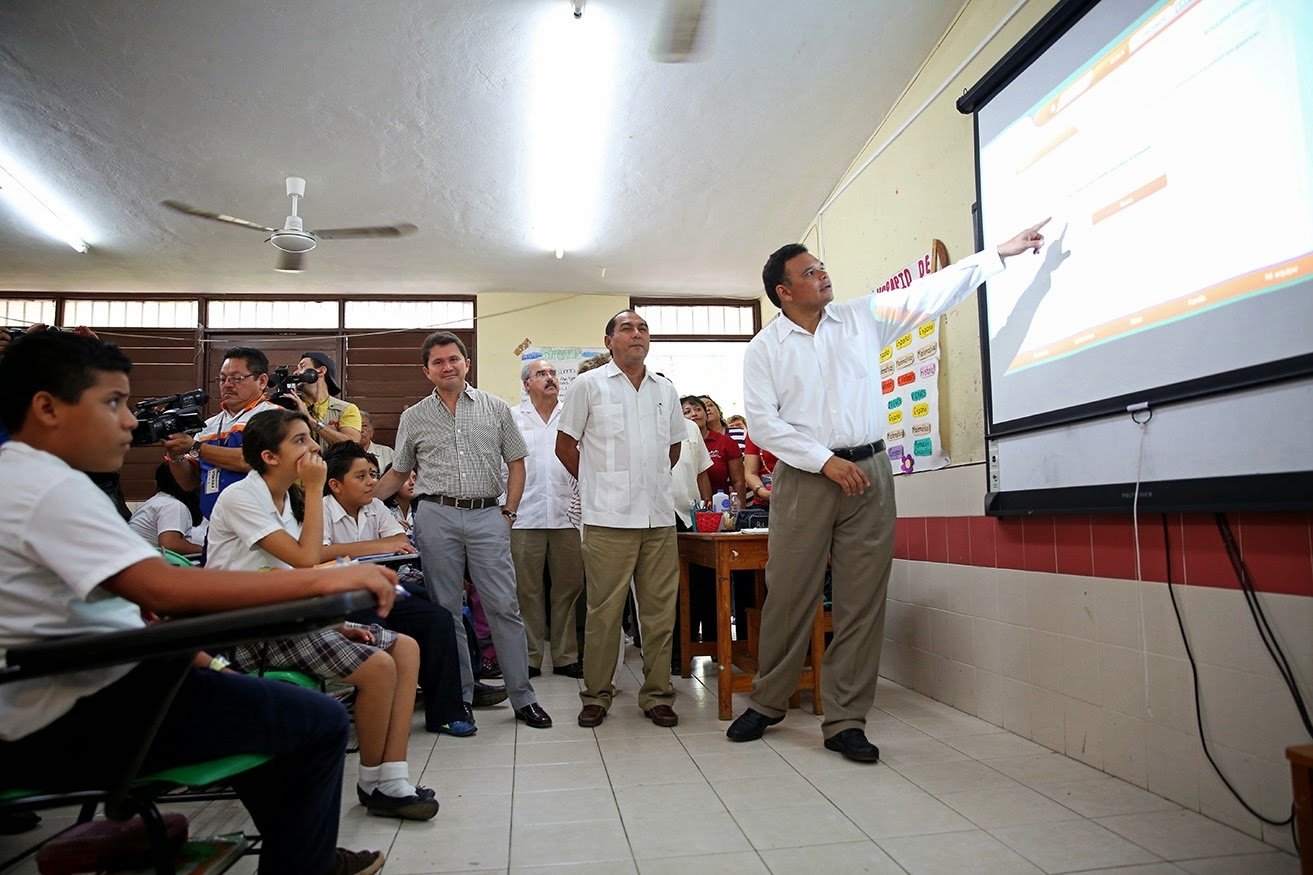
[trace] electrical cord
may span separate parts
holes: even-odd
[[[1283,820],[1277,820],[1264,816],[1246,801],[1227,778],[1214,758],[1208,744],[1202,720],[1201,701],[1198,670],[1175,593],[1171,576],[1171,552],[1167,514],[1162,514],[1162,522],[1169,594],[1191,670],[1195,702],[1196,722],[1203,751],[1213,769],[1224,785],[1247,812],[1264,823],[1276,827],[1290,825],[1294,835],[1294,807],[1292,803],[1290,816]],[[1296,696],[1303,716],[1302,700],[1296,691]],[[1239,555],[1237,550],[1233,563],[1238,561]],[[1245,572],[1240,585],[1244,587]],[[1242,562],[1238,567],[1244,567]]]

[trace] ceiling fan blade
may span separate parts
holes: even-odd
[[[185,214],[249,228],[263,232],[272,233],[279,229],[273,228],[228,215],[199,209],[175,200],[166,200],[161,202],[163,206]]]
[[[698,55],[704,32],[704,15],[708,0],[667,0],[651,52],[654,59],[664,63],[675,63],[687,61]]]
[[[395,225],[330,229],[310,231],[317,237],[321,239],[383,238],[407,236],[414,233],[418,230],[416,225],[405,223]]]
[[[301,272],[306,269],[306,252],[291,252],[278,250],[278,260],[276,266],[277,271],[286,273]]]

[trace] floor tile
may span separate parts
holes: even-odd
[[[461,828],[452,830],[442,829],[431,829],[409,835],[399,835],[388,852],[385,870],[389,875],[424,875],[438,873],[490,870],[505,870],[508,864],[509,850],[508,836],[506,830]]]
[[[1298,875],[1300,868],[1299,860],[1294,855],[1280,852],[1252,855],[1248,854],[1181,861],[1177,863],[1180,868],[1195,875],[1261,875]]]
[[[726,811],[726,807],[707,782],[701,779],[687,783],[673,783],[614,787],[614,794],[622,816],[627,818],[644,813],[655,815],[683,813],[691,817],[704,813],[718,813]]]
[[[988,834],[978,829],[964,832],[886,839],[876,842],[911,875],[960,875],[965,872],[977,875],[1041,875],[1042,871]]]
[[[1176,810],[1179,805],[1121,780],[1111,776],[1089,781],[1037,784],[1034,789],[1086,817],[1098,817],[1155,811]]]
[[[805,872],[818,873],[872,873],[876,875],[904,875],[905,870],[895,862],[873,841],[862,841],[824,845],[811,845],[803,847],[760,851],[761,857],[774,875],[794,875]]]
[[[729,813],[704,813],[692,818],[683,813],[656,816],[640,813],[625,819],[624,826],[635,858],[639,861],[669,857],[688,857],[725,852],[747,852],[753,848],[740,825]]]
[[[734,816],[754,848],[759,850],[856,841],[864,838],[862,830],[848,819],[830,802],[823,800],[798,806],[758,809],[736,812]]]
[[[521,791],[515,793],[512,820],[515,825],[540,823],[544,824],[577,822],[599,820],[618,820],[620,815],[611,786],[531,792]]]
[[[839,803],[840,810],[870,837],[883,845],[882,839],[887,837],[920,835],[958,831],[974,830],[975,825],[941,801],[919,791],[917,795],[893,796]]]
[[[803,777],[796,775],[789,775],[743,778],[712,782],[712,788],[730,812],[739,812],[765,808],[779,808],[817,803],[826,801],[824,795]]]
[[[1180,860],[1238,854],[1260,854],[1270,851],[1270,847],[1235,830],[1192,811],[1174,811],[1113,816],[1094,819],[1100,824],[1167,860]]]
[[[634,858],[624,829],[619,821],[591,821],[579,823],[549,824],[532,824],[514,827],[511,834],[510,861],[511,866],[538,866],[573,863],[593,863],[613,860],[631,862]]]
[[[952,793],[940,794],[939,799],[982,828],[990,829],[1000,827],[1056,822],[1080,818],[1079,814],[1024,786],[1015,784],[1012,786]]]
[[[993,768],[1024,784],[1031,786],[1047,783],[1057,783],[1097,779],[1104,776],[1104,773],[1057,753],[1050,753],[990,759],[988,764]]]
[[[1104,828],[1087,820],[1070,821],[1011,827],[990,830],[993,836],[1048,873],[1059,873],[1157,862],[1161,862],[1160,858]]]
[[[707,854],[695,857],[674,857],[651,859],[639,859],[639,875],[725,875],[730,872],[736,875],[769,875],[770,871],[756,851],[734,853],[721,853]]]
[[[1014,787],[1018,785],[1016,781],[982,763],[973,761],[958,761],[954,762],[903,765],[895,770],[930,794],[988,789],[994,787]]]
[[[1029,755],[1046,754],[1051,752],[1040,745],[1009,732],[997,732],[988,734],[950,737],[941,739],[947,744],[978,760],[986,760],[1004,757],[1012,757]]]

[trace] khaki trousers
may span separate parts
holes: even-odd
[[[632,529],[584,525],[582,548],[586,579],[587,612],[584,655],[584,688],[580,695],[584,705],[598,705],[609,710],[612,698],[612,681],[617,664],[624,606],[631,579],[634,583],[643,643],[644,681],[638,693],[638,706],[645,711],[659,704],[671,705],[676,697],[670,681],[674,626],[679,578],[676,533],[673,524],[667,527]]]
[[[841,488],[822,474],[805,472],[777,462],[772,488],[766,579],[768,589],[762,612],[759,671],[752,688],[751,707],[773,718],[785,714],[788,699],[795,689],[809,645],[817,605],[822,597],[827,555],[832,567],[832,614],[834,635],[822,662],[821,696],[824,709],[822,732],[827,739],[848,728],[864,728],[876,689],[884,628],[886,599],[894,546],[895,508],[892,475],[888,458],[882,453],[857,463],[872,482],[862,495],[845,496]]]
[[[550,613],[550,651],[553,667],[565,667],[579,660],[575,611],[577,601],[584,588],[584,575],[580,531],[572,527],[564,529],[512,529],[510,533],[511,552],[514,563],[521,616],[525,625],[529,668],[542,668],[544,640],[548,632],[548,617]],[[550,610],[548,612],[544,593],[544,565],[550,570],[551,581]]]

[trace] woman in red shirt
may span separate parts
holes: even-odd
[[[681,398],[684,416],[698,426],[713,463],[708,472],[712,491],[723,491],[729,494],[737,494],[740,508],[746,507],[746,498],[743,455],[736,441],[725,433],[709,430],[705,405],[700,397],[691,395]]]

